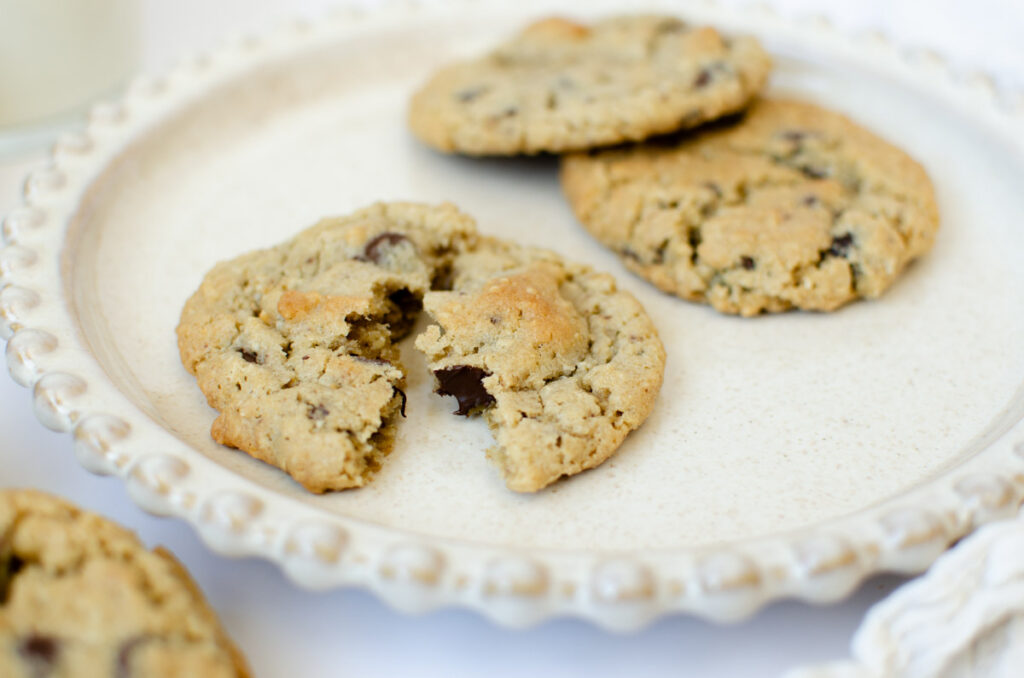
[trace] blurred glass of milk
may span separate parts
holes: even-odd
[[[71,120],[96,98],[113,93],[135,69],[138,50],[138,0],[0,0],[0,149],[43,141],[61,124]]]

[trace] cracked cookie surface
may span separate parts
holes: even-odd
[[[939,221],[932,185],[925,171],[908,155],[837,113],[799,101],[763,99],[755,103],[742,118],[661,143],[565,157],[561,171],[563,189],[578,218],[597,239],[621,255],[626,266],[664,290],[689,300],[706,302],[721,312],[748,315],[797,309],[831,311],[857,298],[876,298],[884,292],[910,261],[931,249]]]
[[[623,16],[599,21],[589,27],[556,17],[538,21],[486,56],[444,67],[413,97],[408,118],[413,132],[425,143],[443,151],[477,155],[504,155],[571,151],[632,141],[698,125],[743,108],[765,84],[771,61],[757,41],[748,37],[725,38],[712,28],[691,26],[676,18],[667,16]]]
[[[244,661],[184,568],[165,549],[148,550],[132,533],[96,515],[84,512],[55,497],[31,490],[1,490],[0,495],[0,675],[11,678],[48,676],[67,678],[240,678],[250,675]]]
[[[456,249],[464,246],[476,235],[473,221],[450,205],[435,207],[407,204],[376,205],[347,217],[324,220],[282,245],[242,256],[216,266],[185,305],[177,332],[182,363],[195,377],[210,406],[219,411],[210,431],[216,441],[242,450],[281,469],[312,492],[362,486],[367,483],[393,445],[395,423],[405,409],[404,376],[395,342],[408,332],[425,293],[449,266]]]
[[[460,415],[480,410],[497,440],[488,455],[501,470],[508,488],[522,492],[537,491],[558,479],[599,465],[614,453],[628,433],[640,426],[649,415],[662,382],[665,353],[654,326],[638,302],[628,293],[617,290],[613,278],[538,250],[487,239],[478,248],[454,261],[452,290],[430,292],[424,298],[425,310],[437,321],[416,339],[416,347],[425,354],[438,382],[438,392],[457,397]]]

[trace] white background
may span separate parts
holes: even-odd
[[[91,476],[75,463],[69,437],[48,432],[33,419],[28,392],[0,375],[0,486],[36,487],[57,493],[136,530],[148,544],[166,544],[189,568],[249,660],[257,677],[334,676],[489,676],[557,675],[596,678],[621,675],[735,677],[776,675],[802,664],[846,657],[849,641],[866,609],[903,581],[895,577],[875,577],[843,604],[819,608],[791,602],[775,604],[744,623],[723,627],[684,617],[668,618],[632,635],[613,635],[574,620],[558,620],[524,631],[506,631],[469,612],[449,610],[412,618],[394,612],[368,594],[354,590],[314,594],[295,588],[270,564],[254,560],[227,560],[210,553],[186,524],[147,516],[131,503],[119,481]],[[823,14],[848,31],[878,28],[908,47],[929,48],[946,56],[959,72],[988,71],[1007,91],[1024,92],[1024,3],[1017,0],[861,0],[851,1],[779,0],[770,3],[786,14]],[[227,32],[260,30],[297,14],[312,16],[337,3],[314,0],[288,3],[282,0],[144,0],[142,70],[157,72],[169,66],[180,52],[211,46]],[[42,162],[42,154],[0,158],[0,214],[17,204],[23,174]],[[635,4],[623,2],[624,12]]]

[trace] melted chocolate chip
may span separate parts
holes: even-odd
[[[405,235],[392,232],[384,232],[371,239],[364,247],[363,254],[357,257],[358,260],[379,264],[382,254],[381,249],[385,247],[392,247],[404,241],[410,241]]]
[[[431,282],[431,290],[447,291],[452,289],[454,282],[454,273],[450,265],[441,265],[435,272]]]
[[[241,347],[238,351],[243,359],[247,362],[256,364],[260,364],[259,357],[257,353]]]
[[[400,413],[403,418],[406,416],[406,411],[407,397],[403,390],[397,387],[393,386],[394,392],[398,394],[401,398]]]
[[[307,412],[307,418],[314,421],[322,421],[329,415],[330,411],[322,404],[318,404],[314,406],[310,405]]]
[[[853,244],[853,235],[850,233],[846,233],[842,235],[834,237],[827,253],[832,256],[845,257],[848,253]]]
[[[422,300],[407,289],[402,288],[393,292],[388,295],[388,299],[395,305],[404,316],[409,316],[418,312],[423,308]]]
[[[40,634],[31,634],[19,642],[17,650],[20,656],[32,669],[32,673],[37,676],[46,676],[55,669],[59,650],[59,642],[56,638]]]
[[[705,67],[701,69],[693,83],[694,88],[699,89],[707,86],[712,81],[712,73],[710,69]]]
[[[695,252],[702,242],[702,233],[699,227],[692,227],[688,229],[687,237],[688,243],[692,250]]]
[[[748,256],[742,256],[740,260],[741,266],[746,270],[753,270],[756,265],[755,261],[752,257]]]
[[[477,367],[460,365],[444,368],[433,372],[438,381],[438,386],[435,392],[442,395],[450,395],[455,397],[460,405],[454,414],[461,415],[467,415],[477,407],[489,405],[495,402],[495,398],[483,387],[482,380],[491,373]]]
[[[24,566],[24,562],[17,556],[12,554],[4,561],[0,561],[0,604],[6,603],[8,597],[12,580]]]

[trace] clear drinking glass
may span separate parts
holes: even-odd
[[[117,91],[136,67],[138,52],[139,0],[0,0],[0,153],[8,153],[45,144],[63,127],[75,120],[93,100]]]

